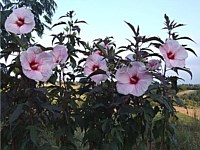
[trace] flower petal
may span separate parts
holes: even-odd
[[[92,69],[86,66],[84,69],[84,75],[89,75],[93,72]]]
[[[127,67],[121,67],[123,68],[119,68],[116,73],[115,77],[118,82],[121,83],[129,83],[130,82],[130,78],[129,74],[127,70]]]
[[[46,82],[51,76],[53,72],[52,71],[51,66],[47,65],[43,65],[39,67],[39,71],[40,71],[43,77],[40,81]]]
[[[20,32],[20,34],[25,34],[31,32],[35,25],[35,23],[28,23],[30,24],[25,24],[23,25],[19,28]]]
[[[108,76],[104,74],[97,74],[99,75],[95,75],[90,78],[94,81],[94,82],[99,83],[99,82],[107,80]]]
[[[27,56],[28,58],[28,56],[27,52],[22,52],[24,53],[21,53],[20,57],[20,61],[23,69],[27,70],[31,70],[29,62]]]
[[[56,45],[53,50],[52,53],[54,57],[54,61],[58,62],[62,64],[67,60],[68,55],[67,50],[64,45]]]
[[[185,67],[185,60],[170,60],[171,67]]]
[[[132,91],[129,93],[135,96],[140,96],[144,94],[148,88],[148,86],[142,86],[138,84],[136,85],[134,85]]]
[[[36,81],[41,81],[41,80],[43,77],[41,73],[42,72],[36,71],[31,70],[31,71],[23,69],[23,72],[27,77]]]
[[[179,51],[176,51],[175,55],[175,59],[186,59],[188,56],[188,54],[186,50],[182,47],[181,47],[177,50]]]
[[[35,61],[39,63],[40,65],[44,65],[48,64],[49,66],[53,66],[54,64],[53,65],[53,60],[52,56],[48,53],[44,52],[41,53],[36,55]]]
[[[133,89],[134,86],[128,83],[122,83],[124,84],[117,82],[116,87],[117,87],[117,91],[120,93],[125,95],[130,94],[130,93]]]

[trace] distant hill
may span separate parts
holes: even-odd
[[[184,90],[186,91],[181,91],[177,93],[178,96],[187,95],[187,94],[191,94],[198,91],[199,90]]]
[[[177,93],[177,97],[178,95],[180,99],[185,105],[195,107],[199,107],[200,105],[200,89],[199,87],[198,89],[199,85],[192,88],[194,89],[190,89],[193,87],[185,86],[184,84],[184,87],[188,88],[185,90],[181,90],[181,91]],[[187,90],[188,89],[190,90]]]
[[[179,85],[178,86],[178,87],[180,91],[191,90],[200,90],[200,84],[181,84]]]

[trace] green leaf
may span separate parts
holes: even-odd
[[[160,54],[156,53],[151,53],[153,54],[149,54],[145,57],[150,57],[154,56],[158,57],[164,61],[164,59]]]
[[[125,21],[126,24],[130,27],[136,37],[137,36],[139,35],[138,31],[137,33],[133,25]],[[138,28],[139,30],[139,27]]]
[[[10,124],[15,121],[15,120],[19,118],[19,117],[23,112],[24,111],[23,108],[24,104],[18,104],[16,108],[13,113],[9,116],[9,122]]]
[[[174,24],[173,28],[182,27],[180,26],[185,26],[185,24]]]
[[[98,74],[106,74],[106,71],[99,69],[95,71],[88,76],[89,79],[90,77]]]
[[[194,50],[190,48],[184,48],[187,50],[191,52],[197,57],[198,57]]]
[[[167,130],[173,135],[175,135],[175,126],[172,124],[168,123],[167,126]]]
[[[111,121],[110,119],[105,119],[102,125],[102,131],[104,132],[109,130],[110,129]]]
[[[116,55],[122,52],[126,51],[128,50],[123,49],[121,50],[119,50],[115,53]]]
[[[181,70],[186,72],[190,74],[191,80],[193,76],[192,77],[192,72],[187,68],[174,67],[174,68],[171,69],[176,72],[178,75],[178,70]]]
[[[164,42],[158,37],[151,37],[143,39],[143,42],[156,41],[157,41],[163,44]]]
[[[38,150],[52,150],[52,146],[50,144],[46,143],[44,144],[38,148],[40,149]]]
[[[53,84],[55,84],[58,77],[56,73],[54,73],[50,78],[48,81]]]
[[[29,130],[30,134],[30,138],[33,143],[37,146],[38,146],[39,138],[38,130],[39,131],[41,130],[37,127],[32,125],[30,126],[29,126],[25,129]]]
[[[71,64],[72,68],[75,68],[76,66],[76,61],[73,57],[69,57],[70,59]]]
[[[189,40],[195,43],[195,41],[188,37],[178,37],[180,38],[176,38],[176,40],[185,39]]]
[[[112,142],[109,146],[110,150],[119,150],[117,142]]]
[[[147,150],[147,147],[144,141],[141,141],[138,146],[137,149],[138,150]]]
[[[74,23],[83,23],[87,24],[87,22],[85,21],[79,21],[77,18]]]

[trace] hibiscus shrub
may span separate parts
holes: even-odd
[[[188,37],[180,37],[174,29],[183,25],[170,21],[167,15],[165,15],[165,27],[168,37],[165,41],[156,36],[148,37],[140,34],[139,25],[136,29],[132,24],[126,22],[133,33],[133,39],[129,40],[130,44],[125,46],[116,47],[112,37],[108,37],[104,39],[95,39],[92,45],[81,40],[79,24],[87,22],[74,19],[74,10],[59,18],[64,20],[53,25],[52,30],[58,26],[64,26],[64,31],[60,33],[52,35],[52,43],[53,47],[45,47],[36,43],[32,39],[31,32],[34,28],[35,23],[30,9],[24,7],[16,9],[3,20],[5,27],[1,29],[12,37],[6,45],[2,45],[1,58],[13,60],[8,63],[1,63],[1,74],[2,78],[1,87],[1,107],[2,113],[1,117],[2,147],[3,150],[12,149],[12,150],[53,149],[70,150],[68,149],[88,149],[92,150],[97,149],[110,150],[135,149],[170,149],[174,146],[178,146],[176,139],[174,124],[170,120],[171,116],[176,118],[176,113],[173,104],[182,105],[176,95],[178,90],[177,86],[178,74],[175,76],[167,76],[167,71],[173,71],[177,73],[180,69],[192,75],[189,69],[185,67],[185,60],[188,56],[187,50],[195,54],[193,50],[185,45],[181,45],[178,41],[182,39],[193,40]],[[124,59],[122,53],[129,54]]]

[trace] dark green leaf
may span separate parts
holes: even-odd
[[[38,150],[52,150],[52,146],[50,144],[46,143],[44,144],[38,148],[40,149]],[[59,147],[56,148],[59,149]]]
[[[22,114],[24,110],[23,109],[24,104],[18,104],[16,108],[13,113],[9,116],[9,122],[10,124],[16,120],[17,118],[18,120],[18,117]]]
[[[83,23],[87,24],[87,22],[85,21],[79,21],[77,18],[74,23]]]
[[[178,75],[178,70],[181,70],[186,72],[190,74],[191,80],[192,78],[192,72],[187,68],[186,68],[175,67],[171,69],[176,72]]]
[[[156,53],[151,53],[153,54],[149,54],[145,57],[150,57],[155,56],[161,58],[164,62],[164,59],[160,54]]]
[[[145,142],[143,141],[141,141],[138,146],[137,149],[138,150],[147,150],[147,147]]]
[[[151,37],[143,39],[144,44],[146,42],[153,41],[157,41],[163,44],[164,42],[158,37]]]
[[[176,38],[176,40],[184,39],[189,40],[195,43],[195,41],[188,37],[178,37],[180,38]]]
[[[191,52],[197,57],[197,55],[193,49],[189,48],[184,48],[187,50]]]
[[[126,24],[130,27],[136,37],[137,35],[138,37],[139,33],[137,33],[133,25],[125,21]],[[139,29],[139,28],[138,27],[138,29]]]
[[[50,28],[52,28],[59,25],[68,24],[66,22],[62,21],[60,22],[55,24]]]
[[[88,76],[89,79],[90,77],[98,74],[106,74],[106,71],[99,69],[95,71]]]

